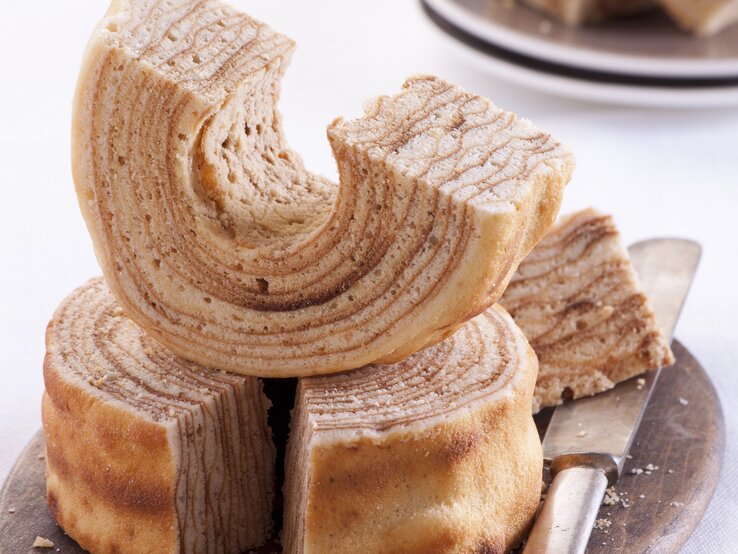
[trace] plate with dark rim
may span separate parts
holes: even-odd
[[[690,108],[738,106],[738,26],[734,26],[713,37],[705,38],[694,37],[678,29],[664,14],[657,12],[591,26],[571,27],[554,21],[518,3],[508,7],[500,0],[421,0],[424,10],[450,46],[481,69],[504,79],[541,91],[584,100],[621,104],[671,108]]]

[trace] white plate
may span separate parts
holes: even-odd
[[[532,58],[592,71],[605,71],[630,75],[694,78],[738,77],[738,24],[713,37],[699,39],[679,30],[664,14],[657,12],[651,14],[581,27],[572,27],[556,22],[518,3],[505,7],[507,3],[501,0],[425,0],[426,4],[444,19],[461,30],[486,42]]]
[[[482,69],[519,84],[558,95],[599,102],[670,108],[689,108],[738,106],[738,27],[726,30],[718,36],[706,39],[695,38],[678,30],[662,15],[655,14],[592,27],[574,28],[552,22],[522,6],[506,8],[497,0],[423,0],[426,10],[452,45]]]

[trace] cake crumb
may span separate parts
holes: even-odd
[[[689,404],[689,401],[686,399],[682,397],[679,397],[678,400],[681,405],[686,406]]]
[[[609,487],[606,491],[605,495],[602,502],[603,505],[611,506],[617,504],[621,499],[613,487]]]
[[[632,468],[630,471],[631,474],[635,475],[639,475],[645,472],[640,468]]]
[[[32,548],[47,548],[49,549],[54,547],[54,543],[48,539],[44,538],[40,536],[37,536],[32,545]]]
[[[675,507],[679,507],[684,505],[684,503],[679,502],[675,501],[671,501],[673,502],[670,502],[670,506]]]
[[[8,513],[13,514],[16,512],[16,508],[15,507],[11,507],[8,509]]]
[[[643,378],[638,378],[636,382],[637,386],[637,389],[640,390],[645,386],[646,382],[647,381]]]
[[[583,430],[581,430],[576,434],[577,438],[581,438],[587,435],[587,431]]]
[[[595,520],[594,528],[602,530],[610,528],[612,524],[611,520],[603,518],[602,518]]]
[[[668,469],[670,470],[667,470],[668,475],[669,474],[673,474],[675,473],[673,469]]]
[[[645,499],[645,495],[642,494],[640,495],[639,496],[640,499]]]

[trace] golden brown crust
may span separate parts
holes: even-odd
[[[379,446],[368,439],[345,445],[318,448],[312,454],[310,492],[305,523],[307,536],[306,552],[428,553],[475,552],[481,551],[506,552],[520,543],[537,508],[541,479],[540,446],[535,428],[526,413],[508,406],[482,411],[469,418],[439,427],[423,436],[399,437],[384,442]]]
[[[53,368],[46,365],[45,370],[47,392],[43,397],[42,412],[47,448],[47,494],[50,511],[60,526],[86,550],[96,552],[151,553],[154,546],[157,552],[179,552],[176,530],[174,495],[176,473],[166,431],[161,425],[131,420],[130,414],[100,402],[79,389],[61,384]]]
[[[236,554],[262,544],[271,528],[274,469],[274,451],[266,413],[269,404],[257,379],[224,374],[176,358],[124,316],[102,279],[94,279],[71,294],[59,308],[47,329],[47,352],[44,362],[45,392],[41,409],[47,448],[47,492],[52,515],[70,536],[89,552],[162,553],[220,552]]]
[[[447,335],[450,331],[497,300],[514,268],[551,224],[574,166],[570,152],[547,134],[480,97],[433,77],[410,78],[399,95],[378,98],[363,118],[353,121],[336,120],[327,130],[341,176],[341,187],[309,172],[286,143],[276,107],[280,81],[293,47],[292,41],[220,2],[138,0],[116,4],[91,38],[75,97],[73,145],[74,175],[80,203],[107,281],[130,317],[178,355],[210,367],[263,376],[303,376],[351,369],[373,362],[396,362]]]
[[[656,320],[647,298],[642,291],[627,254],[621,245],[619,234],[612,218],[590,209],[563,218],[520,265],[501,301],[527,336],[538,357],[540,366],[535,395],[534,411],[561,403],[563,398],[588,396],[609,389],[619,382],[645,371],[673,364],[673,356]]]
[[[522,541],[538,505],[542,462],[541,445],[529,410],[538,366],[533,352],[508,315],[496,307],[468,324],[449,340],[418,353],[398,366],[385,366],[372,373],[364,369],[348,374],[303,380],[299,388],[288,460],[288,470],[300,468],[306,481],[289,473],[285,491],[287,502],[306,502],[301,517],[286,513],[284,542],[287,552],[300,552],[300,534],[304,532],[303,552],[427,553],[507,552]],[[304,521],[304,530],[294,529],[292,521]],[[465,329],[478,324],[479,333]]]

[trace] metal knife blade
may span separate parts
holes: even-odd
[[[563,456],[578,456],[607,455],[617,464],[617,475],[607,475],[611,481],[617,478],[622,470],[624,462],[660,371],[649,371],[641,377],[624,382],[607,392],[591,397],[570,401],[556,408],[543,441],[544,458],[550,463]],[[702,252],[699,244],[692,241],[679,239],[654,239],[636,243],[628,249],[643,288],[649,297],[662,330],[670,341]]]
[[[651,394],[659,375],[659,371],[652,371],[640,378],[621,383],[610,391],[593,397],[575,400],[556,408],[543,441],[544,457],[549,461],[553,479],[525,546],[523,554],[584,554],[607,486],[615,482],[621,474],[626,455],[632,443]],[[667,336],[671,337],[698,263],[701,251],[699,245],[690,241],[670,239],[655,239],[632,245],[630,253],[642,284],[650,298],[659,322]]]

